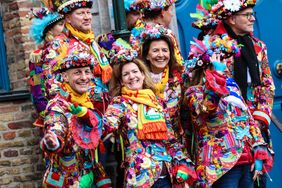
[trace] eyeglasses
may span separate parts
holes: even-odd
[[[241,15],[247,18],[247,19],[251,19],[251,18],[256,16],[256,12],[247,12],[249,13],[241,14],[234,14],[237,15]]]

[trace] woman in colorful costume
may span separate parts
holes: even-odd
[[[181,124],[180,117],[180,109],[182,102],[183,92],[182,72],[182,68],[176,61],[174,51],[174,47],[166,29],[160,25],[155,25],[154,27],[144,30],[141,34],[143,38],[140,42],[142,45],[142,57],[149,69],[151,77],[155,85],[156,89],[156,95],[161,98],[164,104],[164,109],[170,117],[172,127],[179,142],[185,143],[185,136],[184,131]]]
[[[45,79],[43,71],[44,68],[42,58],[43,60],[42,54],[43,50],[49,47],[51,41],[63,31],[64,25],[63,16],[62,16],[55,12],[46,8],[42,8],[33,14],[34,16],[30,30],[30,36],[35,42],[38,47],[36,50],[31,53],[30,58],[29,67],[30,73],[30,77],[29,82],[32,96],[32,100],[34,104],[39,115],[39,118],[35,121],[34,125],[42,127],[43,126],[44,114],[48,100],[45,92],[44,85]]]
[[[113,96],[114,96],[104,116],[104,123],[105,135],[115,131],[119,132],[123,144],[122,147],[125,154],[123,164],[125,168],[125,187],[154,187],[163,186],[172,187],[172,184],[178,185],[186,181],[192,183],[195,176],[192,164],[187,154],[183,152],[183,146],[176,141],[174,133],[171,126],[167,120],[168,116],[163,112],[163,108],[160,102],[154,93],[154,87],[149,75],[146,65],[140,60],[136,58],[138,52],[130,50],[131,46],[119,38],[114,44],[112,53],[116,55],[112,59],[113,68],[114,72],[113,77],[110,83],[110,90]]]
[[[238,81],[234,75],[234,64],[236,60],[244,55],[244,46],[226,32],[222,32],[223,26],[227,18],[239,11],[238,16],[245,11],[251,11],[256,1],[233,1],[225,0],[223,1],[213,1],[214,5],[208,6],[213,13],[209,14],[205,11],[203,11],[207,17],[202,17],[193,24],[205,26],[209,34],[204,36],[202,42],[196,39],[191,44],[191,50],[187,61],[185,65],[187,75],[192,78],[192,86],[186,91],[185,98],[191,112],[192,122],[195,129],[196,143],[196,171],[198,176],[197,187],[254,187],[254,182],[262,173],[271,170],[273,163],[273,152],[271,148],[264,140],[257,123],[255,114],[249,106],[249,100],[245,95]],[[265,77],[263,82],[269,84],[270,88],[266,89],[267,94],[273,89],[271,85],[269,74],[270,71],[262,65],[265,69]],[[257,46],[258,60],[264,62],[266,56],[263,49]],[[258,91],[262,86],[251,85]],[[198,10],[205,10],[202,6],[198,5]],[[212,24],[216,25],[207,29]],[[217,21],[215,24],[213,20]]]
[[[99,126],[101,118],[95,110],[89,96],[88,88],[93,76],[92,69],[94,65],[93,60],[86,49],[70,48],[65,47],[63,55],[56,58],[59,66],[63,81],[60,88],[55,97],[48,102],[44,124],[44,136],[40,143],[41,149],[46,152],[50,162],[43,178],[43,187],[60,187],[65,188],[73,186],[76,187],[87,187],[91,188],[94,184],[93,166],[95,161],[95,150],[100,139]]]
[[[143,36],[141,35],[142,31],[149,29],[157,24],[167,29],[167,35],[169,36],[174,48],[174,55],[178,64],[183,66],[184,61],[182,56],[180,50],[175,34],[169,29],[169,25],[171,22],[173,15],[172,11],[173,7],[173,3],[174,4],[176,0],[139,0],[133,5],[139,10],[143,13],[143,18],[139,20],[136,22],[136,26],[131,30],[130,43],[132,47],[140,53],[141,49],[142,43],[140,43],[142,40]]]

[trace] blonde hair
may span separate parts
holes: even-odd
[[[133,63],[138,66],[139,70],[143,73],[145,77],[143,85],[143,89],[151,89],[154,93],[155,91],[155,87],[150,75],[149,71],[147,67],[141,59],[137,58],[136,58],[133,60],[128,62],[122,63],[120,63],[113,65],[113,73],[112,77],[110,81],[109,90],[109,92],[112,97],[121,95],[122,82],[122,69],[124,65],[131,63]]]

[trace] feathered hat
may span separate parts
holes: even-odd
[[[227,34],[224,34],[220,36],[214,36],[206,35],[202,41],[194,38],[194,41],[191,41],[190,52],[188,59],[188,60],[185,61],[184,66],[186,71],[184,72],[190,73],[194,70],[201,68],[204,68],[211,64],[211,58],[214,53],[217,54],[221,54],[219,55],[223,58],[227,58],[233,55],[238,56],[236,57],[240,56],[240,48],[241,46],[237,44],[236,40],[231,39]]]
[[[90,68],[93,68],[94,66],[94,61],[93,56],[89,53],[89,49],[85,48],[79,48],[76,46],[69,46],[66,44],[64,44],[60,49],[60,53],[58,57],[56,57],[56,64],[52,65],[51,65],[54,72],[59,70],[60,72],[64,71],[68,69],[75,68],[90,66]]]
[[[143,11],[152,11],[164,9],[164,8],[172,5],[177,1],[175,0],[139,0],[139,1],[135,3],[136,8]]]
[[[30,28],[29,33],[32,38],[36,43],[37,45],[41,43],[44,39],[45,35],[48,30],[48,28],[51,28],[54,24],[63,19],[63,16],[54,11],[54,13],[50,11],[46,8],[42,8],[34,13],[33,8],[32,11],[34,17],[32,21],[32,24]]]
[[[65,14],[69,13],[74,10],[80,8],[92,8],[93,1],[91,0],[41,0],[44,4],[52,10],[56,11],[60,13]]]
[[[196,13],[192,14],[191,15],[192,18],[196,18],[197,20],[192,23],[192,26],[197,28],[204,29],[213,25],[216,25],[219,21],[227,18],[227,17],[232,15],[236,13],[249,7],[254,7],[256,3],[256,0],[200,0],[200,2],[197,6],[196,11]]]
[[[109,55],[111,59],[111,64],[115,64],[120,63],[129,62],[136,58],[138,55],[137,51],[132,49],[129,43],[128,43],[124,40],[120,38],[119,38],[113,43],[112,48],[109,54]]]

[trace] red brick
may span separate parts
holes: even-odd
[[[3,133],[3,138],[6,140],[13,140],[16,136],[16,132],[6,132],[8,133]]]
[[[30,121],[20,121],[22,122],[17,122],[9,123],[8,126],[10,129],[17,129],[28,128],[32,128],[32,122]]]

